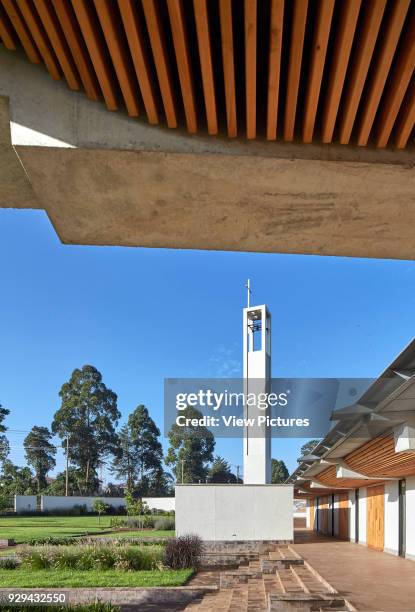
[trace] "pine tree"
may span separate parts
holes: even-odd
[[[38,493],[45,489],[47,485],[46,478],[48,472],[54,468],[56,464],[55,456],[56,454],[56,447],[51,443],[52,435],[48,428],[40,426],[34,426],[25,439],[23,444],[26,452],[26,460],[29,465],[33,467],[36,476]]]
[[[271,473],[272,471],[271,482],[274,484],[284,483],[289,477],[289,473],[287,468],[283,460],[272,459],[271,462]]]
[[[236,476],[232,472],[229,463],[223,458],[217,455],[209,469],[208,474],[208,481],[212,483],[236,483]]]
[[[172,427],[168,435],[170,444],[166,458],[166,464],[171,466],[177,482],[182,483],[197,483],[200,481],[204,482],[208,473],[208,464],[212,462],[215,442],[212,432],[203,426],[180,426],[175,423]],[[187,419],[200,419],[202,415],[199,411],[192,407],[188,407],[180,413]]]

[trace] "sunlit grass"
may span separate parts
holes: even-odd
[[[12,570],[0,570],[0,587],[32,588],[63,587],[135,587],[180,586],[186,583],[193,573],[191,569],[180,570],[128,571],[113,570],[85,571],[47,569],[49,570],[35,570],[23,568]]]
[[[8,517],[0,517],[0,533],[2,538],[13,539],[18,543],[22,543],[35,538],[53,537],[82,535],[113,531],[110,527],[110,523],[111,517],[103,515],[99,523],[97,516],[44,516],[22,517],[18,516]],[[146,531],[119,532],[116,537],[171,537],[175,532],[166,531],[144,530]]]

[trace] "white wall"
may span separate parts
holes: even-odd
[[[255,540],[293,540],[293,485],[178,485],[175,490],[176,502],[176,535],[193,533],[208,541]]]
[[[175,497],[143,497],[141,501],[146,502],[150,509],[154,509],[166,511],[175,511]]]
[[[334,521],[333,519],[334,526],[333,524],[334,530],[333,535],[337,537],[339,534],[339,497],[336,493],[336,495],[334,495],[334,505],[332,509],[332,512],[334,512]],[[330,524],[329,527],[330,529]]]
[[[359,489],[359,543],[366,544],[367,541],[366,536],[367,530],[366,532],[367,510],[367,489],[368,488],[364,487]]]
[[[385,505],[384,530],[384,551],[398,555],[399,551],[399,481],[387,481],[385,484],[385,497],[384,501]]]
[[[37,507],[37,495],[15,495],[14,500],[14,508],[16,513],[23,512],[31,512],[36,511]]]
[[[122,506],[125,506],[125,500],[121,497],[103,497],[81,496],[41,496],[41,507],[42,511],[49,511],[70,509],[77,505],[86,505],[88,511],[93,511],[93,503],[96,499],[100,499],[105,503],[115,508]]]
[[[356,514],[355,491],[356,490],[350,490],[349,493],[349,540],[355,542],[355,538],[356,534],[355,532]]]
[[[306,527],[308,528],[312,528],[311,521],[310,502],[313,500],[307,499],[306,502]]]
[[[406,477],[406,556],[415,560],[415,476]]]
[[[125,505],[125,499],[121,497],[77,496],[41,496],[41,510],[45,511],[64,510],[73,508],[76,505],[86,505],[88,511],[93,510],[93,504],[94,500],[99,499],[114,508],[118,508]],[[154,508],[159,510],[170,511],[175,510],[175,498],[171,497],[147,497],[142,499],[148,504],[150,510]],[[37,497],[34,495],[16,495],[14,504],[16,513],[21,512],[35,511],[37,506]]]

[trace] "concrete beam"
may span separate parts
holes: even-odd
[[[366,480],[370,479],[369,477],[359,472],[353,470],[349,468],[342,465],[338,465],[336,468],[336,478],[339,479],[351,479]]]
[[[310,489],[328,489],[337,488],[335,487],[325,485],[317,480],[310,480]]]
[[[37,200],[26,173],[19,157],[11,142],[10,124],[10,120],[8,99],[0,96],[0,207],[7,208],[19,208],[23,206],[29,208],[36,208],[40,206]]]
[[[190,136],[179,131],[150,126],[142,120],[130,119],[121,113],[109,113],[102,104],[90,102],[83,94],[69,91],[62,82],[53,82],[42,67],[31,65],[18,54],[0,50],[0,95],[10,98],[10,118],[2,117],[2,131],[11,131],[11,144],[1,145],[0,188],[0,207],[45,208],[62,242],[69,244],[114,245],[292,253],[413,259],[415,252],[415,174],[412,151],[373,150],[365,148],[224,140],[219,138]]]
[[[371,476],[354,470],[344,461],[341,459],[336,467],[336,478],[340,480],[343,479],[369,480],[377,480],[381,481],[390,480],[396,480],[395,478],[391,478]]]
[[[413,422],[411,423],[406,422],[396,426],[394,429],[395,453],[404,452],[408,452],[415,453],[415,426]]]

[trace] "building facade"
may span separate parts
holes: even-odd
[[[354,405],[334,412],[332,416],[333,427],[322,441],[313,449],[312,453],[299,459],[299,466],[287,481],[295,484],[295,497],[307,499],[307,525],[318,532],[365,545],[374,549],[409,558],[415,559],[415,377],[415,340],[409,345],[370,387]]]

